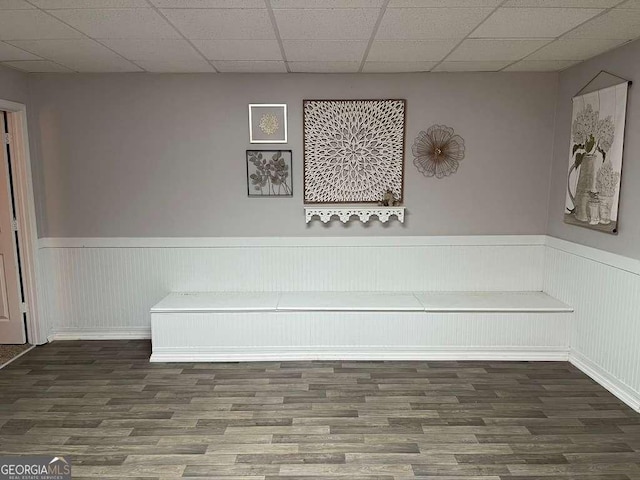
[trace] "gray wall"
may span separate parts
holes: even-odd
[[[571,68],[560,74],[554,148],[554,158],[552,170],[549,209],[548,234],[567,240],[634,258],[640,259],[640,160],[640,138],[637,133],[640,126],[640,96],[636,95],[635,90],[640,87],[640,41],[636,41]],[[615,236],[563,223],[566,187],[566,177],[569,164],[569,147],[572,107],[572,97],[601,70],[632,80],[634,84],[629,91],[626,124],[626,128],[618,221],[619,234]]]
[[[28,90],[27,75],[18,71],[4,67],[0,65],[0,99],[27,104],[29,95]]]
[[[319,75],[184,75],[110,74],[79,75],[47,74],[30,76],[34,163],[40,237],[78,237],[368,235],[545,234],[557,81],[557,74],[469,74]],[[406,98],[407,106],[405,186],[406,224],[372,222],[368,227],[358,223],[305,226],[302,208],[302,100],[308,98]],[[247,199],[245,149],[259,147],[248,143],[247,104],[252,103],[288,103],[290,144],[279,147],[293,150],[294,198]],[[412,164],[411,146],[417,133],[435,123],[448,124],[464,137],[467,147],[466,158],[455,176],[441,180],[424,178]]]

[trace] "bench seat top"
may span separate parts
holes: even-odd
[[[369,311],[450,313],[461,312],[512,312],[516,313],[529,312],[572,312],[573,308],[558,300],[542,292],[172,292],[150,309],[152,313],[173,313],[279,311]]]
[[[252,311],[267,311],[276,310],[279,296],[279,292],[172,292],[151,308],[151,313],[192,312],[190,313],[207,312]]]
[[[424,311],[423,307],[413,293],[409,292],[282,292],[278,305],[278,310],[283,311]]]
[[[572,312],[573,308],[543,292],[426,292],[415,294],[427,312]]]

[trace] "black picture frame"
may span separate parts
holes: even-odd
[[[251,149],[246,151],[246,169],[247,193],[249,198],[289,198],[293,197],[293,193],[292,150],[274,149]],[[256,159],[264,162],[261,164],[268,168],[262,168],[256,163]],[[284,167],[279,165],[278,154],[284,162]]]

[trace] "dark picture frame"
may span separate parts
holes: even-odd
[[[292,150],[272,149],[254,149],[250,150],[246,150],[246,168],[247,188],[248,198],[282,197],[289,198],[293,197],[292,164]]]
[[[400,203],[403,203],[406,141],[406,99],[303,99],[303,196],[305,204],[320,204],[379,203],[387,189],[391,190]],[[333,108],[349,104],[358,105],[373,104],[383,106],[394,106],[388,111],[393,115],[380,115],[385,117],[387,122],[375,122],[376,124],[387,123],[390,118],[395,117],[395,133],[386,136],[393,139],[395,146],[394,158],[389,160],[395,163],[395,178],[391,179],[378,177],[378,192],[369,192],[364,196],[356,197],[352,195],[335,196],[339,198],[319,198],[311,193],[314,188],[314,183],[318,177],[326,179],[322,167],[318,168],[318,162],[313,162],[311,150],[313,150],[314,134],[318,132],[324,132],[332,130],[325,124],[313,124],[318,121],[308,111],[308,106],[323,104],[329,108]],[[367,132],[368,138],[381,139],[380,132]],[[336,121],[340,121],[345,117],[343,112],[339,112],[334,115]],[[328,165],[331,172],[337,172],[335,165]],[[325,155],[325,160],[328,164],[329,157]],[[333,128],[335,132],[341,128]],[[334,142],[328,140],[329,145]]]

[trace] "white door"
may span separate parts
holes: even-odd
[[[10,154],[6,124],[5,113],[0,111],[0,132],[1,136],[0,147],[0,159],[1,163],[0,168],[0,344],[22,344],[26,342],[23,317],[16,248],[16,233],[13,228],[14,222],[14,214],[10,183]]]

